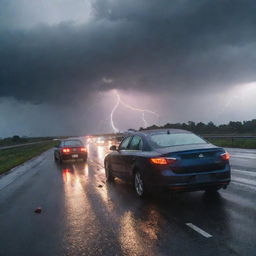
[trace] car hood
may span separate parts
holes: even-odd
[[[160,148],[155,149],[156,152],[162,154],[170,153],[174,152],[185,151],[193,150],[208,149],[215,149],[220,148],[212,144],[208,143],[206,144],[200,144],[186,145],[174,146],[170,147]]]

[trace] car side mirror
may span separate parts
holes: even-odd
[[[116,151],[117,149],[118,148],[114,145],[113,144],[110,148],[111,151]]]

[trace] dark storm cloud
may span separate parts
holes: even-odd
[[[105,1],[93,1],[93,10],[91,19],[87,23],[78,25],[71,22],[63,22],[57,25],[38,25],[28,29],[20,29],[8,28],[7,22],[2,22],[0,41],[0,97],[11,96],[21,100],[37,102],[77,99],[93,91],[106,90],[111,88],[132,89],[151,91],[157,90],[161,92],[168,90],[179,91],[205,89],[213,89],[223,85],[230,86],[236,83],[249,82],[256,79],[255,69],[256,65],[256,17],[255,13],[256,5],[255,1],[238,0],[194,1],[181,0],[177,1],[155,0]],[[106,79],[112,79],[113,83],[105,83]],[[11,18],[3,16],[6,20]]]

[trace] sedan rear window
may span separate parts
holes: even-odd
[[[63,144],[63,146],[78,147],[82,147],[83,145],[81,141],[77,140],[67,140],[69,141],[64,141]]]
[[[198,136],[194,134],[188,133],[179,133],[175,134],[153,134],[150,136],[150,140],[153,147],[157,148],[168,147],[183,145],[200,144],[206,144],[207,142]]]

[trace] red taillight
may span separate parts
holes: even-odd
[[[63,148],[62,151],[64,153],[69,153],[71,151],[70,148]]]
[[[80,148],[81,153],[82,152],[86,152],[86,148],[85,147],[81,147],[83,148]]]
[[[157,158],[150,158],[150,162],[154,164],[161,165],[167,165],[175,163],[177,160],[176,158],[168,158],[161,157]]]
[[[221,159],[225,160],[229,160],[230,158],[230,154],[227,152],[224,153],[220,155]]]

